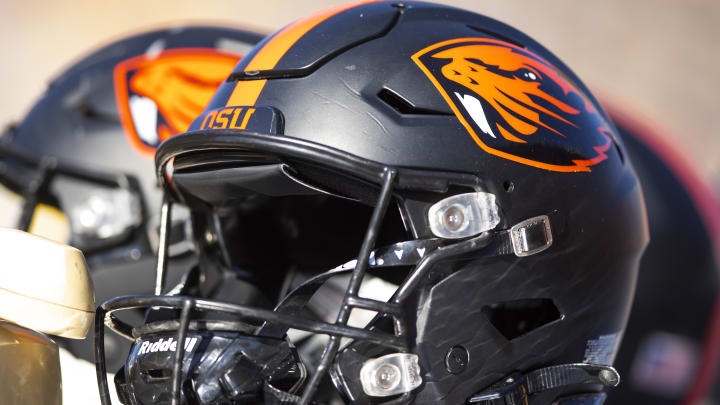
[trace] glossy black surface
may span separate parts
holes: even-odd
[[[201,130],[171,138],[159,148],[156,158],[158,178],[173,199],[189,201],[197,198],[190,189],[174,183],[168,168],[173,159],[184,161],[206,188],[223,187],[208,156],[236,158],[225,162],[226,167],[242,167],[257,164],[261,157],[285,163],[298,176],[323,192],[350,198],[374,207],[342,306],[331,316],[338,324],[292,322],[286,315],[236,307],[236,311],[268,321],[332,335],[316,370],[305,389],[301,403],[308,403],[323,374],[331,366],[334,382],[361,404],[386,401],[364,397],[357,389],[357,367],[365,359],[382,354],[378,347],[417,353],[424,383],[413,392],[392,400],[425,404],[459,404],[513,372],[527,372],[554,365],[580,363],[586,359],[610,365],[626,322],[639,260],[648,240],[644,204],[634,171],[621,155],[622,143],[615,135],[605,159],[585,172],[558,173],[489,154],[479,147],[456,116],[447,114],[448,105],[410,56],[437,42],[464,37],[494,37],[524,46],[556,68],[558,74],[570,79],[604,120],[608,120],[582,84],[559,60],[530,38],[494,20],[453,8],[411,2],[399,7],[384,3],[361,6],[344,11],[312,28],[277,63],[294,68],[309,63],[295,51],[308,41],[315,41],[319,55],[332,54],[308,75],[290,77],[281,72],[262,72],[267,81],[254,105],[273,107],[284,117],[284,135],[233,130]],[[398,204],[409,234],[418,238],[428,238],[427,207],[447,196],[475,190],[494,193],[502,220],[496,230],[436,248],[411,269],[390,301],[402,310],[388,322],[378,317],[363,334],[344,325],[384,215],[388,203]],[[510,340],[502,335],[483,312],[483,308],[500,302],[548,298],[556,307],[561,317]],[[535,255],[519,258],[501,246],[502,232],[528,218],[554,213],[552,247]],[[377,35],[378,24],[356,24],[359,13],[376,22],[388,13],[400,13],[381,36],[346,47],[331,41],[326,50],[324,39],[339,36],[338,22],[360,39]],[[572,140],[548,143],[537,137],[528,143],[542,156],[573,150]],[[454,375],[446,369],[446,352],[459,345],[469,352],[466,367]],[[531,398],[531,404],[549,404],[560,396],[597,390],[595,386],[554,391]],[[224,108],[236,80],[223,83],[208,109]],[[340,336],[355,336],[355,342],[335,357]],[[386,88],[408,103],[403,107],[389,105]],[[168,305],[169,298],[146,299],[145,305]],[[232,194],[218,204],[226,210],[237,196]],[[343,212],[320,212],[324,217],[343,218]],[[329,251],[343,241],[326,241]],[[245,219],[242,205],[238,205],[235,214]]]

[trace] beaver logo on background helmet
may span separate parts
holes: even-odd
[[[506,42],[484,38],[461,38],[436,43],[416,53],[412,58],[437,88],[478,145],[488,153],[528,165],[549,170],[563,172],[590,171],[590,167],[607,159],[606,152],[612,143],[608,126],[579,89],[547,62],[527,50]],[[554,146],[545,156],[538,144]]]
[[[124,128],[131,140],[131,144],[142,152],[154,153],[154,148],[169,137],[186,131],[193,119],[201,113],[219,85],[224,81],[238,61],[241,56],[210,49],[200,48],[170,49],[155,55],[147,54],[128,59],[116,65],[114,72],[115,89],[121,120]]]

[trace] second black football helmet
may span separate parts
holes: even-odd
[[[241,61],[188,131],[161,144],[156,155],[156,172],[166,191],[166,207],[179,202],[190,207],[201,255],[200,275],[176,295],[121,297],[102,304],[96,318],[99,385],[107,404],[101,345],[104,324],[135,341],[124,373],[115,378],[125,403],[301,403],[332,401],[335,391],[349,403],[490,404],[603,403],[602,387],[617,385],[619,377],[611,365],[621,339],[633,293],[638,263],[648,239],[644,204],[637,180],[611,123],[585,86],[564,64],[534,40],[502,23],[467,11],[426,3],[372,2],[332,9],[295,22],[265,39]],[[323,286],[343,275],[349,276],[342,300],[329,314],[308,311]],[[112,317],[117,311],[134,307],[173,308],[136,328]],[[255,285],[257,294],[218,294],[217,273],[224,282]],[[361,290],[369,276],[398,286],[387,296]],[[292,329],[331,336],[318,350],[306,350],[309,341],[287,332]],[[376,315],[368,324],[349,325],[350,314],[366,310]]]
[[[21,122],[6,129],[0,139],[0,225],[17,227],[82,249],[90,267],[98,302],[120,295],[152,292],[158,233],[158,216],[162,195],[152,170],[155,147],[164,139],[187,130],[193,118],[202,111],[218,84],[224,81],[242,55],[261,39],[262,35],[244,30],[211,26],[178,26],[145,32],[120,39],[93,51],[59,74]],[[182,216],[176,216],[174,238],[170,252],[177,261],[169,282],[175,284],[192,263],[192,239]],[[121,340],[112,340],[107,343],[114,371],[125,361],[125,346]],[[72,341],[66,343],[74,354],[91,361],[93,357],[90,344]],[[142,319],[141,313],[131,319]]]

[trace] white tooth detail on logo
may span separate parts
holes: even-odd
[[[496,138],[496,136],[493,132],[488,122],[480,101],[476,98],[468,94],[462,95],[456,92],[453,94],[455,94],[471,117],[483,132],[491,137]]]
[[[425,252],[425,248],[417,248],[416,250],[417,252],[421,258],[423,257]]]
[[[155,145],[159,143],[159,137],[157,133],[157,118],[158,108],[153,100],[145,97],[133,95],[129,100],[129,106],[133,123],[138,135],[142,141],[150,145]]]
[[[402,259],[403,253],[403,251],[401,250],[395,250],[394,252],[398,259],[398,260]]]

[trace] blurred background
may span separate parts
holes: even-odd
[[[720,181],[720,115],[716,112],[720,104],[720,23],[720,2],[712,0],[637,0],[633,1],[609,0],[600,2],[553,0],[540,2],[493,0],[444,0],[447,4],[477,11],[505,22],[525,32],[546,46],[564,61],[600,96],[632,111],[633,116],[649,118],[672,142],[717,188]],[[344,1],[318,0],[289,1],[265,0],[259,2],[239,1],[154,1],[126,0],[121,2],[4,0],[0,6],[0,53],[5,57],[0,69],[3,92],[0,102],[0,125],[22,118],[53,76],[78,58],[101,45],[133,32],[181,22],[216,22],[228,25],[239,25],[269,33],[303,15]]]

